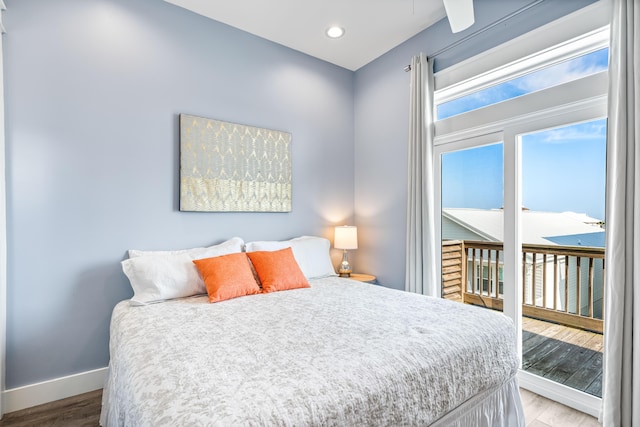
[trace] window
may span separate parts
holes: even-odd
[[[579,79],[602,71],[606,71],[608,67],[608,48],[603,48],[541,69],[490,87],[485,88],[437,105],[437,119],[439,120],[494,104],[503,101]]]
[[[530,321],[548,318],[577,330],[602,328],[601,311],[598,305],[602,292],[601,274],[604,263],[604,248],[596,246],[604,234],[604,198],[608,48],[608,29],[595,5],[585,19],[586,12],[547,26],[498,49],[437,74],[435,99],[438,117],[435,125],[436,201],[441,219],[436,231],[444,240],[461,240],[466,271],[462,273],[461,291],[465,302],[503,311],[517,326],[522,366],[519,376],[521,386],[593,415],[598,415],[601,375],[597,367],[602,353],[582,351],[580,355],[591,368],[589,381],[585,384],[561,366],[554,368],[532,357],[535,353],[532,343],[543,342],[527,329]],[[560,354],[552,350],[545,353],[562,364]],[[564,41],[557,38],[581,27],[583,34],[570,33]],[[446,270],[444,260],[437,273]],[[512,52],[524,52],[519,58]],[[582,251],[571,249],[583,245]]]

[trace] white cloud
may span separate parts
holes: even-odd
[[[528,93],[547,88],[578,79],[598,72],[606,69],[606,65],[597,64],[584,57],[580,57],[575,59],[558,64],[532,73],[517,79],[512,82],[518,88]]]
[[[603,120],[591,123],[574,125],[556,129],[554,129],[540,133],[530,135],[537,137],[540,141],[550,143],[563,143],[581,140],[594,140],[606,138],[606,125]]]

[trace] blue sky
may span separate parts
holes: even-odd
[[[556,212],[573,211],[604,220],[605,189],[606,119],[575,124],[522,136],[522,196],[524,206],[532,210]],[[503,207],[503,150],[502,143],[445,154],[442,158],[442,207],[461,207],[490,209]],[[531,74],[441,105],[437,111],[440,119],[565,82],[606,69],[609,50],[604,49]]]

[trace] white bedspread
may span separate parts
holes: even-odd
[[[516,374],[518,363],[515,351],[515,334],[512,322],[501,314],[484,309],[338,278],[311,280],[311,288],[248,296],[213,304],[208,303],[206,297],[189,298],[134,308],[125,300],[114,308],[111,325],[110,360],[109,374],[105,388],[101,424],[105,426],[210,426],[253,425],[301,426],[306,425],[428,425],[475,396],[504,386]]]

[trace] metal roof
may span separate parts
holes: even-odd
[[[528,244],[547,244],[578,245],[579,235],[585,242],[604,242],[604,229],[597,225],[600,220],[581,214],[573,212],[543,212],[527,210],[522,210],[522,242]],[[443,216],[476,233],[484,236],[491,241],[503,241],[503,209],[497,209],[490,210],[467,208],[443,208]],[[573,243],[559,243],[560,241]],[[583,246],[592,246],[584,243]]]

